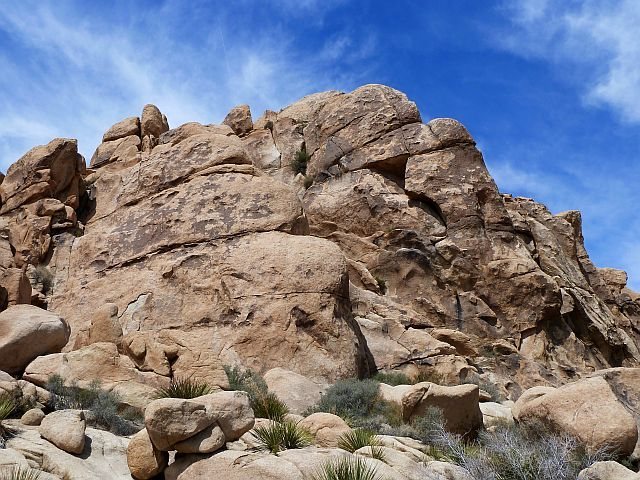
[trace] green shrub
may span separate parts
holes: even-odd
[[[368,465],[365,459],[357,456],[344,456],[337,459],[328,461],[322,465],[317,473],[313,476],[313,480],[381,480],[381,477],[376,473],[376,469]]]
[[[331,413],[339,416],[344,419],[356,422],[378,412],[380,405],[382,401],[379,396],[379,383],[371,379],[360,380],[356,379],[344,379],[338,381],[327,389],[314,409],[316,411]]]
[[[58,375],[51,375],[48,380],[46,389],[50,392],[48,407],[53,410],[72,409],[79,409],[84,410],[88,424],[97,427],[107,430],[117,435],[130,435],[139,431],[142,427],[142,415],[140,411],[129,407],[120,412],[121,399],[116,393],[102,390],[100,380],[93,380],[87,388],[80,388],[74,382],[69,386],[65,385],[64,380]]]
[[[390,372],[377,372],[373,379],[381,383],[393,386],[402,385],[409,385],[413,384],[412,380],[404,373],[392,371]]]
[[[384,461],[384,452],[378,439],[376,434],[374,432],[364,429],[358,428],[360,429],[354,429],[341,435],[338,440],[338,447],[352,453],[364,447],[371,446],[371,456],[376,459]]]
[[[191,399],[212,393],[212,388],[206,383],[196,379],[175,377],[171,381],[169,387],[157,390],[157,398],[176,398]]]
[[[274,454],[287,449],[298,449],[310,445],[312,439],[310,432],[296,422],[286,421],[280,422],[272,421],[270,425],[257,427],[251,432],[261,449],[267,450]]]
[[[289,411],[288,407],[273,393],[268,391],[267,384],[261,376],[249,369],[243,370],[238,367],[224,366],[231,390],[243,391],[247,392],[255,417],[260,418],[266,418],[281,422]]]
[[[296,174],[300,173],[301,174],[306,175],[308,161],[310,160],[310,156],[306,150],[306,146],[303,144],[301,148],[295,155],[292,165],[293,170]]]
[[[0,421],[7,419],[14,411],[17,405],[15,399],[10,395],[5,393],[5,394],[0,395]]]
[[[429,382],[434,383],[440,385],[444,385],[447,383],[445,377],[441,374],[431,371],[421,371],[412,379],[412,383],[415,384],[425,382]]]
[[[1,473],[0,480],[39,480],[41,472],[32,468],[16,465],[12,467],[4,467],[0,471]]]
[[[383,296],[384,295],[385,295],[387,291],[387,285],[386,280],[385,280],[380,277],[376,276],[375,279],[377,283],[379,289]]]

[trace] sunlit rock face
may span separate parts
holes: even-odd
[[[400,92],[382,85],[367,85],[348,93],[318,93],[254,120],[247,105],[234,108],[222,125],[185,124],[170,130],[167,119],[154,105],[145,106],[141,116],[124,119],[107,130],[87,169],[74,140],[59,139],[30,151],[10,168],[1,186],[0,295],[1,307],[30,302],[59,314],[71,328],[64,354],[111,342],[131,378],[153,378],[158,385],[171,376],[193,376],[226,389],[225,364],[238,364],[263,372],[280,366],[320,384],[351,376],[366,376],[379,369],[394,369],[455,382],[478,376],[488,377],[510,396],[538,384],[559,385],[603,368],[639,365],[640,299],[626,287],[625,272],[594,268],[583,245],[580,213],[573,211],[555,215],[531,199],[515,198],[499,192],[470,133],[458,122],[449,118],[423,121],[414,103]]]

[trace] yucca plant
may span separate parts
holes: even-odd
[[[311,435],[309,431],[295,422],[287,421],[282,422],[273,422],[269,425],[257,427],[251,432],[261,449],[270,451],[271,453],[275,454],[283,450],[303,448],[311,444]]]
[[[0,480],[39,480],[41,472],[37,470],[26,467],[15,465],[11,469],[7,468],[1,471]]]
[[[367,446],[371,447],[371,457],[384,462],[384,451],[380,442],[376,434],[375,433],[365,429],[358,428],[345,433],[338,438],[338,447],[352,453],[359,449]]]
[[[13,413],[16,408],[16,402],[9,394],[4,394],[0,396],[0,448],[3,448],[5,438],[7,437],[7,433],[2,425],[2,421],[9,417]]]
[[[322,465],[317,473],[313,476],[313,480],[381,480],[381,478],[376,472],[376,468],[368,465],[365,459],[357,456],[344,456],[337,459],[328,461]]]
[[[156,395],[156,398],[177,398],[190,399],[209,394],[213,392],[212,388],[207,383],[196,380],[197,379],[175,377],[171,381],[169,387],[165,388],[159,389]]]

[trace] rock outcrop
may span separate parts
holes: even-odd
[[[31,150],[10,167],[0,186],[0,369],[23,378],[0,378],[0,390],[45,404],[47,392],[41,389],[55,373],[69,386],[85,388],[97,379],[120,399],[119,408],[147,409],[146,429],[131,441],[128,456],[135,478],[152,478],[168,466],[166,451],[177,450],[181,455],[164,472],[166,478],[198,478],[213,469],[237,476],[239,457],[247,474],[293,478],[309,476],[295,452],[275,458],[220,450],[236,441],[254,425],[249,401],[230,391],[224,365],[240,366],[265,374],[269,386],[296,414],[305,411],[333,381],[347,377],[367,377],[382,369],[429,381],[401,387],[382,387],[382,395],[397,404],[407,422],[433,406],[443,408],[449,429],[464,435],[501,422],[512,422],[511,404],[485,403],[503,397],[516,401],[512,412],[517,422],[542,421],[575,436],[595,450],[612,441],[624,455],[634,450],[640,413],[639,375],[640,359],[640,295],[628,289],[625,272],[594,266],[585,250],[579,211],[552,214],[543,204],[499,192],[470,133],[456,119],[423,120],[414,103],[402,93],[381,85],[366,85],[346,94],[333,91],[310,95],[277,112],[269,111],[254,121],[246,104],[233,109],[220,125],[188,123],[170,129],[166,116],[154,105],[145,105],[141,114],[116,123],[106,131],[87,168],[74,139],[57,139]],[[154,400],[158,390],[177,377],[207,382],[213,394],[181,401]],[[323,413],[304,419],[327,450],[337,445],[336,431],[350,428]],[[430,470],[452,476],[451,468],[433,464]],[[305,452],[304,461],[312,462],[327,455]],[[469,382],[492,384],[490,393]],[[389,478],[402,478],[385,464]],[[403,470],[406,461],[398,456],[397,467]]]

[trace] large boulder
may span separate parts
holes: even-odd
[[[483,417],[479,402],[479,389],[477,385],[471,385],[443,386],[428,382],[421,382],[407,388],[402,394],[401,401],[402,415],[405,422],[424,414],[431,406],[442,410],[447,429],[452,432],[464,435],[473,434],[483,426]]]
[[[145,426],[152,443],[159,451],[166,451],[175,450],[174,445],[195,435],[216,422],[216,417],[212,412],[208,411],[205,404],[196,400],[191,400],[175,398],[163,398],[151,402],[145,410]]]
[[[141,134],[142,137],[151,136],[158,138],[165,132],[169,130],[167,119],[154,104],[146,104],[143,108],[140,124]]]
[[[245,135],[253,129],[253,125],[250,108],[246,105],[240,105],[232,108],[225,118],[222,123],[231,127],[235,134],[240,136]]]
[[[28,364],[39,356],[59,352],[66,344],[70,335],[70,329],[64,320],[56,314],[31,305],[15,305],[0,313],[0,369],[10,373],[17,373],[23,371]]]
[[[156,396],[158,389],[168,386],[169,379],[151,372],[140,372],[128,357],[119,353],[115,344],[103,342],[93,344],[72,352],[47,355],[38,358],[29,364],[25,370],[23,378],[41,387],[46,386],[49,377],[53,375],[59,375],[67,385],[75,384],[82,388],[88,388],[92,382],[99,381],[102,389],[116,393],[122,404],[142,409]]]
[[[227,442],[231,442],[236,440],[253,428],[255,420],[254,413],[250,405],[248,393],[240,391],[230,391],[228,392],[220,392],[199,397],[193,400],[204,404],[208,414],[215,418],[222,431]],[[212,431],[211,436],[216,437],[218,433]]]
[[[68,453],[41,437],[37,427],[26,427],[21,425],[19,421],[9,421],[13,434],[7,441],[7,447],[18,452],[28,458],[31,465],[36,466],[40,470],[51,472],[51,477],[40,476],[44,479],[52,479],[85,480],[89,479],[130,480],[131,475],[127,465],[126,451],[129,440],[125,437],[120,437],[108,432],[91,428],[86,428],[85,434],[87,438],[85,442],[85,449],[81,455]]]
[[[317,404],[320,399],[322,393],[328,385],[318,384],[302,375],[280,367],[276,367],[268,371],[264,374],[264,378],[269,390],[278,396],[288,407],[290,412],[296,414],[301,414],[314,405]]]
[[[17,162],[10,166],[0,188],[1,209],[0,213],[6,213],[24,204],[31,203],[43,198],[55,198],[74,208],[79,204],[79,194],[80,174],[84,172],[84,161],[77,151],[77,141],[73,139],[58,138],[53,140],[47,145],[35,147],[20,158]]]
[[[637,473],[614,461],[602,461],[594,463],[592,466],[581,471],[578,476],[578,480],[640,480],[640,474]]]
[[[156,448],[151,441],[146,429],[143,429],[131,438],[127,448],[127,464],[133,477],[140,480],[147,480],[152,478],[163,471],[168,464],[169,454],[161,451]]]
[[[328,413],[318,412],[310,415],[299,422],[299,426],[305,428],[313,435],[315,444],[322,447],[336,447],[341,436],[351,431],[349,426],[341,417]]]
[[[609,450],[622,457],[632,453],[638,440],[638,430],[635,417],[618,399],[605,379],[598,376],[581,380],[547,392],[541,395],[524,395],[517,401],[513,412],[516,420],[521,423],[534,425],[538,422],[546,425],[553,429],[570,435],[578,439],[592,451]]]
[[[73,454],[81,454],[85,446],[85,434],[86,424],[84,414],[81,410],[59,410],[48,414],[41,422],[39,428],[39,433],[46,439],[64,451]]]

